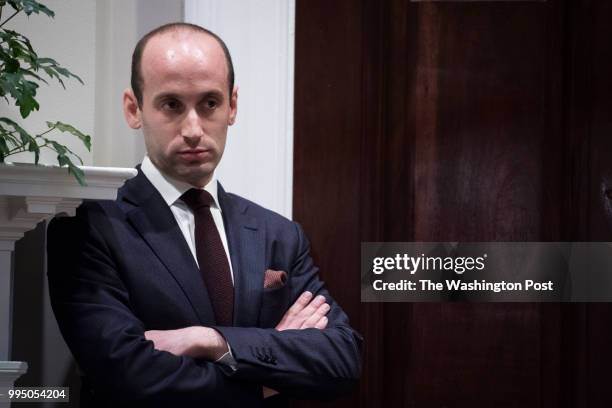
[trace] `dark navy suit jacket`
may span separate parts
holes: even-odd
[[[88,201],[81,205],[75,217],[55,219],[48,228],[48,274],[52,305],[62,333],[86,379],[91,398],[99,405],[192,406],[262,406],[262,384],[275,389],[285,395],[300,398],[331,398],[350,390],[359,377],[361,337],[350,326],[346,315],[328,293],[309,254],[309,244],[299,225],[236,195],[227,193],[219,186],[218,197],[226,230],[235,282],[234,322],[232,327],[217,327],[209,297],[198,267],[171,211],[161,196],[140,170],[138,175],[121,188],[116,201]],[[239,369],[234,372],[218,364],[157,350],[143,337],[146,330],[176,329],[195,325],[215,327],[230,345]],[[290,306],[304,290],[324,295],[331,306],[328,327],[323,330],[314,329],[277,331],[273,328]],[[287,284],[277,289],[263,289],[264,273],[268,268],[288,272]]]

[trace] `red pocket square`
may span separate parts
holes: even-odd
[[[275,289],[283,287],[285,285],[287,278],[287,273],[284,271],[278,271],[269,269],[265,271],[264,282],[264,289]]]

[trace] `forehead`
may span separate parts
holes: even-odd
[[[181,29],[170,31],[156,35],[149,40],[144,48],[141,63],[141,71],[145,89],[149,87],[170,86],[174,84],[197,83],[204,83],[214,87],[227,88],[228,69],[223,50],[218,42],[211,36],[205,33],[190,30]]]

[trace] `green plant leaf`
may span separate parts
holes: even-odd
[[[44,5],[34,0],[5,0],[16,10],[23,10],[27,15],[43,13],[50,17],[54,17],[54,12]]]
[[[32,81],[26,79],[24,75],[20,72],[14,73],[4,73],[4,75],[0,76],[0,86],[5,94],[9,94],[16,100],[15,105],[19,106],[21,117],[25,118],[34,110],[39,110],[39,105],[35,98],[37,87],[38,89],[38,84]]]
[[[86,147],[88,151],[91,151],[91,136],[83,133],[71,125],[57,121],[55,123],[47,122],[47,126],[50,128],[54,128],[62,132],[66,132],[71,134],[79,138]]]
[[[37,101],[33,97],[29,95],[22,95],[18,100],[17,104],[19,108],[22,118],[27,118],[32,111],[39,109],[39,105]]]
[[[37,58],[37,64],[51,77],[57,78],[60,83],[63,84],[61,80],[60,76],[67,78],[74,78],[82,84],[85,84],[80,77],[74,74],[70,71],[64,67],[60,66],[54,59],[46,57]]]
[[[0,157],[2,158],[1,162],[4,162],[4,157],[8,156],[10,151],[5,139],[2,137],[0,137]]]
[[[64,89],[66,89],[65,85],[63,81],[57,72],[52,68],[51,68],[44,66],[40,66],[41,69],[51,78],[55,78],[60,84]]]
[[[69,159],[66,156],[66,155],[68,151],[66,147],[59,143],[51,140],[47,140],[49,141],[54,151],[55,150],[58,154],[58,163],[61,165],[67,164],[61,160]]]
[[[22,146],[26,146],[30,141],[35,139],[28,133],[28,132],[15,122],[12,120],[8,118],[4,117],[0,117],[0,122],[4,123],[10,126],[15,130],[13,131],[18,133],[20,137]]]
[[[70,160],[67,156],[62,154],[58,154],[57,159],[58,162],[60,166],[67,166],[70,161]]]
[[[33,71],[20,68],[20,70],[19,70],[24,77],[26,76],[30,76],[46,84],[48,84],[48,82],[46,80],[35,73]]]
[[[0,30],[0,46],[2,47],[3,53],[18,58],[32,66],[32,68],[37,69],[37,61],[38,57],[31,44],[28,38],[14,31],[8,30]],[[4,46],[5,43],[7,47]]]
[[[77,180],[81,186],[86,186],[85,178],[84,173],[82,170],[71,162],[68,165],[68,167],[69,173],[73,175]]]
[[[29,142],[28,147],[28,151],[33,152],[35,156],[35,164],[38,164],[40,156],[40,149],[35,139],[33,139]]]
[[[18,60],[13,58],[10,58],[6,60],[4,68],[5,72],[12,73],[14,73],[18,71],[20,67],[20,64]]]
[[[6,129],[0,123],[0,139],[5,140],[5,142],[8,146],[10,151],[11,148],[18,147],[23,145],[21,141],[16,138]]]
[[[16,11],[0,22],[0,98],[19,107],[20,114],[24,119],[34,110],[39,110],[39,104],[35,97],[40,83],[49,84],[45,78],[57,80],[61,86],[65,88],[65,79],[75,79],[83,85],[83,80],[52,58],[39,57],[27,37],[15,31],[4,28],[4,24],[22,11],[26,14],[44,14],[53,18],[55,13],[43,4],[35,0],[0,0],[0,9],[7,4]],[[82,164],[82,159],[69,148],[60,143],[43,136],[56,129],[76,136],[91,151],[91,137],[71,125],[61,122],[47,122],[48,130],[33,136],[14,121],[5,117],[0,117],[0,163],[9,155],[21,152],[29,152],[34,154],[34,161],[38,164],[42,147],[57,152],[57,161],[60,166],[65,166],[81,185],[85,185],[84,172],[73,163],[77,160]]]
[[[81,158],[75,153],[66,146],[49,139],[43,138],[46,144],[51,145],[51,149],[55,150],[56,152],[59,151],[59,153],[65,156],[69,157],[69,155],[70,155],[79,160],[80,164],[83,165],[83,162]]]

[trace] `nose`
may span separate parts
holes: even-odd
[[[200,123],[200,117],[195,109],[190,109],[192,110],[188,111],[181,125],[181,135],[189,145],[197,145],[200,139],[204,134],[202,127]]]

